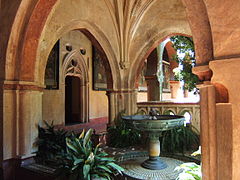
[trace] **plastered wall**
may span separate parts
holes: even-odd
[[[92,62],[92,45],[90,40],[82,33],[78,30],[74,30],[65,34],[60,40],[60,49],[59,80],[60,78],[59,85],[59,90],[49,90],[45,89],[43,92],[43,120],[49,122],[54,121],[54,124],[64,124],[65,118],[65,81],[64,74],[62,71],[62,66],[64,58],[67,52],[66,47],[67,44],[72,46],[73,50],[76,49],[82,48],[86,49],[86,53],[83,57],[88,67],[89,83],[88,81],[89,87],[89,117],[90,119],[106,117],[108,116],[108,100],[105,91],[95,91],[92,87],[93,81],[92,77],[93,73]]]

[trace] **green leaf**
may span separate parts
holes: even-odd
[[[114,158],[108,157],[100,157],[96,156],[95,158],[102,161],[111,161],[111,162],[115,161]]]
[[[83,144],[84,148],[88,142],[89,142],[91,137],[93,133],[93,129],[89,129],[86,134],[84,138]]]
[[[110,173],[112,173],[112,172],[108,167],[101,165],[97,166],[97,168],[99,168]]]
[[[84,136],[85,132],[84,128],[79,137],[79,139],[82,139]]]
[[[90,171],[90,165],[89,164],[85,164],[83,167],[83,171],[84,179],[86,179]]]
[[[78,153],[78,151],[76,147],[72,144],[71,140],[67,138],[66,141],[66,143],[68,147],[69,148],[75,152]]]
[[[111,180],[111,178],[109,174],[105,172],[101,172],[100,171],[96,172],[99,176],[105,179],[110,180]]]
[[[84,159],[75,159],[74,164],[75,165],[79,164],[80,163],[84,162]]]
[[[99,148],[99,146],[102,144],[100,143],[95,147],[94,151],[94,155],[95,153],[96,155]]]
[[[121,175],[123,170],[124,172],[124,169],[120,166],[114,163],[110,163],[106,164],[108,165],[119,172]]]

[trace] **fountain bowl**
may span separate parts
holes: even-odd
[[[184,125],[184,120],[185,120],[184,116],[174,115],[153,115],[155,116],[147,115],[133,115],[131,116],[124,116],[122,117],[128,125],[133,128],[141,131],[148,132],[159,132],[165,131]]]
[[[161,135],[163,131],[171,130],[171,129],[184,125],[184,120],[185,120],[184,116],[172,115],[158,115],[152,110],[149,115],[139,115],[123,116],[122,118],[129,126],[131,128],[144,132],[148,133],[149,139],[149,159],[145,161],[141,164],[143,168],[154,170],[159,170],[167,168],[167,164],[163,161],[161,160],[160,155],[160,142],[159,138]]]

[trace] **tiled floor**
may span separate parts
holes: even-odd
[[[122,166],[126,169],[124,176],[120,176],[115,177],[115,180],[132,180],[136,179],[159,180],[170,180],[175,179],[178,173],[174,171],[175,167],[184,162],[182,161],[167,157],[163,157],[164,161],[166,161],[168,165],[167,169],[159,170],[149,170],[141,167],[140,165],[144,160],[148,158],[148,152],[141,147],[119,148],[112,148],[104,145],[103,149],[111,156],[115,157],[116,161]],[[21,168],[18,173],[20,179],[32,180],[30,179],[39,180],[58,180],[54,175],[54,169],[44,166],[37,164],[31,164]],[[179,156],[174,156],[177,157]]]

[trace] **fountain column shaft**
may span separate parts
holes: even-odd
[[[160,155],[160,141],[157,139],[150,139],[149,146],[149,156],[154,157],[156,157]]]

